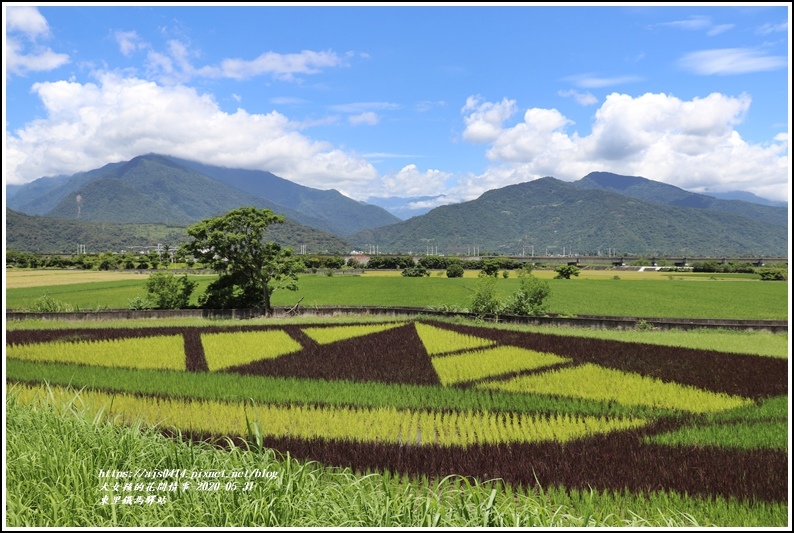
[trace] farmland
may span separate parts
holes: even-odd
[[[24,447],[12,430],[22,431],[29,409],[61,415],[55,426],[91,425],[84,439],[106,439],[107,450],[118,449],[113,440],[140,447],[140,431],[149,432],[145,446],[173,446],[156,441],[161,434],[194,441],[188,458],[179,446],[159,455],[112,452],[91,456],[90,471],[74,473],[82,482],[84,509],[36,511],[17,503],[9,514],[25,524],[54,524],[53,513],[86,524],[141,525],[171,525],[190,508],[227,506],[236,517],[214,510],[203,513],[198,525],[643,525],[783,526],[787,521],[788,395],[787,335],[716,332],[709,334],[644,332],[652,342],[614,332],[569,332],[420,319],[403,321],[309,320],[214,322],[131,321],[125,324],[8,324],[6,350],[13,446]],[[165,503],[153,506],[120,503],[146,496],[131,484],[110,494],[96,477],[98,469],[123,472],[158,468],[214,471],[271,470],[275,478],[251,484],[252,492],[168,493]],[[9,467],[9,493],[34,495],[26,458],[41,453],[20,448],[19,459]],[[305,507],[320,500],[337,514],[319,516]],[[362,494],[352,507],[350,484],[366,487],[373,500]],[[136,436],[110,437],[120,426],[133,424]],[[102,496],[121,497],[117,505],[101,505]],[[334,476],[345,476],[339,485],[321,485]],[[271,511],[252,507],[261,500]]]
[[[786,283],[751,280],[742,274],[707,275],[679,273],[645,272],[584,271],[579,278],[568,280],[548,279],[551,289],[548,312],[575,315],[749,319],[788,319],[788,288]],[[426,278],[403,278],[396,272],[367,272],[364,276],[309,274],[300,276],[298,291],[274,291],[272,304],[278,306],[291,306],[300,299],[305,307],[329,305],[358,306],[469,307],[478,280],[473,277],[450,279],[435,274]],[[43,271],[34,276],[28,271],[18,269],[7,272],[6,307],[14,309],[27,309],[45,295],[80,309],[126,308],[135,296],[145,296],[145,274],[105,273],[107,281],[94,277],[87,281],[83,272]],[[514,276],[498,280],[497,290],[502,297],[518,289],[519,280]],[[199,284],[193,295],[193,304],[214,276],[192,276]],[[553,271],[537,271],[537,277],[553,278]]]

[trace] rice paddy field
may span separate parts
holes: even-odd
[[[549,312],[572,315],[745,319],[784,320],[788,318],[788,284],[784,282],[763,282],[743,274],[708,274],[618,271],[582,271],[579,277],[568,280],[553,280],[554,272],[539,270],[534,273],[550,283]],[[331,305],[354,306],[394,306],[466,308],[470,306],[477,282],[476,273],[467,272],[468,277],[447,279],[440,270],[425,278],[404,278],[397,272],[366,271],[364,275],[339,274],[331,276],[320,274],[300,275],[299,291],[274,291],[272,303],[277,306],[292,306],[302,298],[303,307]],[[45,295],[79,310],[127,308],[131,299],[146,296],[145,283],[147,275],[122,272],[57,271],[15,269],[6,271],[6,308],[28,310]],[[499,278],[497,289],[500,296],[505,297],[518,289],[519,281],[514,274],[506,279]],[[214,277],[209,275],[191,276],[198,284],[193,296],[193,305]]]
[[[325,526],[696,527],[703,526],[783,528],[790,524],[789,397],[790,365],[787,335],[737,332],[604,332],[489,325],[471,322],[418,318],[410,320],[313,319],[229,321],[161,320],[96,323],[6,323],[7,526]],[[571,284],[596,284],[597,280],[570,280]]]

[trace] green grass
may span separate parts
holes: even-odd
[[[6,289],[7,309],[28,309],[33,306],[37,299],[47,295],[72,307],[84,310],[112,308],[128,308],[129,301],[137,296],[146,297],[147,293],[145,285],[148,276],[141,276],[141,280],[128,280],[100,281],[85,283]],[[191,280],[196,281],[197,285],[191,298],[191,304],[196,306],[198,296],[204,292],[207,286],[215,278],[207,276],[187,276]]]
[[[788,319],[788,286],[784,283],[753,281],[714,281],[581,279],[561,280],[550,279],[549,312],[573,315],[747,319]],[[399,306],[422,307],[447,305],[462,308],[470,306],[477,278],[406,278],[399,276],[334,276],[304,275],[299,278],[299,291],[276,290],[271,304],[278,306],[292,306],[301,298],[303,307],[332,305],[349,306]],[[83,309],[102,308],[127,308],[129,300],[140,295],[145,297],[144,278],[139,281],[121,281],[11,289],[6,290],[7,308],[22,309],[31,307],[36,299],[46,294],[58,300]],[[515,278],[503,279],[498,279],[498,293],[504,298],[518,289],[519,280]],[[193,296],[194,303],[213,277],[197,276],[198,285]]]
[[[593,526],[622,527],[786,527],[788,505],[742,502],[719,498],[699,499],[673,493],[653,493],[646,496],[594,491],[567,491],[554,487],[522,489],[505,486],[497,481],[479,482],[455,476],[440,480],[414,479],[388,473],[355,473],[348,469],[325,467],[316,462],[301,462],[268,449],[248,450],[237,447],[226,450],[164,438],[152,427],[137,421],[130,427],[118,426],[96,406],[82,404],[78,395],[70,402],[45,401],[34,406],[20,406],[14,401],[13,386],[6,400],[6,526],[15,527],[349,527],[477,527],[570,527]],[[101,505],[101,497],[118,494],[104,488],[98,474],[100,469],[117,471],[183,469],[191,472],[260,470],[273,473],[273,479],[257,480],[249,490],[192,491],[169,493],[164,503],[149,505]]]

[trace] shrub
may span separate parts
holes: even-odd
[[[55,299],[47,293],[45,295],[37,299],[31,307],[30,312],[44,313],[67,312],[72,310],[70,306],[66,303]]]
[[[419,265],[415,266],[406,268],[402,271],[401,275],[405,277],[422,277],[429,276],[430,272],[424,267]]]
[[[533,316],[541,316],[547,314],[547,307],[546,300],[550,293],[550,287],[548,283],[537,278],[529,273],[523,271],[519,273],[520,285],[519,290],[510,296],[505,303],[505,312],[516,315]]]
[[[497,315],[503,310],[503,305],[496,295],[496,288],[497,278],[493,276],[481,273],[476,285],[471,307],[471,311],[481,317],[485,315]]]
[[[760,268],[755,271],[761,276],[761,280],[768,281],[787,281],[787,270],[782,269],[778,268]]]
[[[464,273],[464,268],[462,264],[458,262],[453,262],[447,267],[446,274],[448,278],[458,278],[463,277]]]
[[[140,295],[128,300],[128,310],[148,310],[153,307],[152,303],[146,298],[142,297]]]
[[[150,276],[146,283],[147,292],[151,302],[157,309],[180,309],[188,307],[190,298],[197,283],[188,279],[186,275],[178,277],[171,273],[155,273]]]
[[[556,274],[555,279],[569,279],[573,276],[578,276],[580,272],[579,266],[571,265],[559,265],[555,270]]]

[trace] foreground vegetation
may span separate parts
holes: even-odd
[[[662,493],[642,497],[589,490],[569,492],[555,487],[515,489],[496,481],[480,481],[456,475],[439,480],[415,479],[386,472],[357,474],[346,468],[325,467],[314,461],[302,461],[266,448],[229,446],[225,449],[163,437],[156,428],[138,421],[121,427],[94,406],[84,405],[78,392],[63,400],[43,397],[37,405],[23,406],[16,403],[12,386],[6,403],[7,425],[7,527],[179,527],[189,524],[194,527],[315,527],[444,526],[573,527],[577,526],[686,527],[730,525],[747,527],[785,525],[787,509],[785,504],[744,503],[718,498],[712,501]],[[131,468],[152,472],[187,468],[194,472],[240,471],[274,472],[276,477],[255,482],[248,491],[236,490],[159,492],[167,501],[150,504],[102,504],[101,484],[97,476],[100,469],[125,471]]]
[[[7,330],[7,396],[8,525],[49,526],[533,526],[778,527],[787,524],[787,336],[755,333],[702,332],[602,332],[558,328],[486,327],[458,321],[291,320],[235,321],[133,321],[122,323],[11,322]],[[100,479],[99,472],[161,472],[164,479]],[[210,480],[190,477],[195,472],[226,472]],[[233,479],[231,472],[261,472]]]

